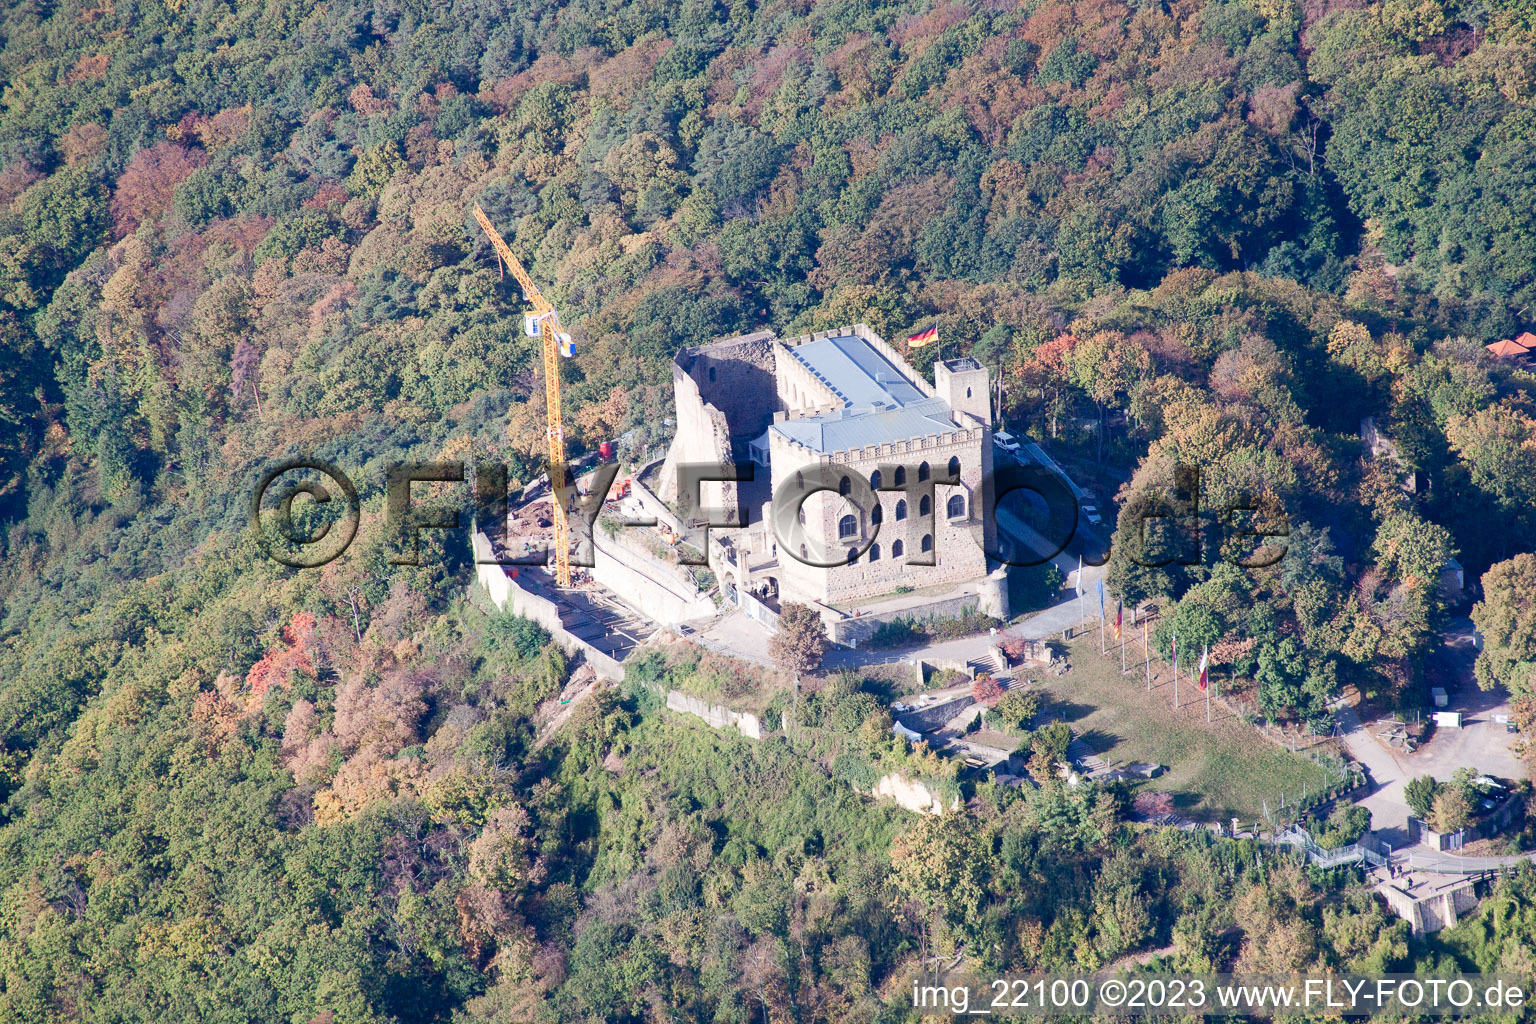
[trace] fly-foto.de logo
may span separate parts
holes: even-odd
[[[1062,553],[1079,533],[1081,506],[1073,489],[1059,474],[1037,466],[1001,465],[970,489],[954,474],[931,473],[898,463],[883,465],[869,477],[830,461],[787,473],[774,487],[766,516],[781,556],[823,569],[854,560],[877,543],[884,529],[938,536],[931,526],[941,518],[962,527],[993,562],[1020,567],[1044,564]],[[1242,497],[1212,509],[1202,506],[1200,468],[1179,464],[1168,487],[1141,489],[1119,514],[1117,537],[1131,563],[1147,567],[1199,563],[1213,540],[1226,560],[1245,568],[1271,567],[1285,557],[1289,525],[1277,504]],[[252,529],[266,554],[286,567],[322,567],[345,552],[357,536],[363,508],[357,484],[336,464],[302,457],[280,461],[262,472],[248,506]],[[470,518],[496,542],[505,537],[510,507],[507,466],[483,462],[443,461],[390,463],[384,475],[385,523],[394,540],[390,563],[420,565],[422,530],[462,530]],[[714,507],[700,500],[704,485],[754,482],[756,463],[679,463],[677,517],[687,525],[678,557],[683,564],[705,565],[711,529],[746,529],[760,522],[746,506]],[[578,488],[568,483],[550,497],[564,505],[571,531],[570,564],[593,566],[592,528],[611,497],[620,466],[611,462],[597,465]],[[543,565],[552,555],[543,542],[525,544],[523,551],[479,560],[507,565]],[[460,485],[457,497],[423,502],[413,499],[412,484]],[[930,566],[941,556],[935,545],[923,545],[904,554],[907,565]],[[848,514],[806,516],[809,500],[823,494]],[[641,515],[611,519],[611,528],[657,528],[658,519]],[[897,494],[895,522],[883,516],[879,494]],[[1095,565],[1109,559],[1107,546]]]

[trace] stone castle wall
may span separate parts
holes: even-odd
[[[908,483],[916,483],[920,464],[929,463],[930,477],[947,475],[950,458],[960,459],[960,485],[934,484],[929,519],[920,517],[920,495],[882,490],[874,495],[882,508],[882,522],[875,527],[872,510],[830,492],[821,492],[805,500],[806,530],[827,548],[843,552],[852,547],[863,549],[856,561],[824,568],[802,564],[780,552],[781,582],[795,592],[832,604],[844,604],[893,592],[897,586],[927,587],[961,582],[986,576],[986,557],[975,535],[983,507],[985,431],[977,428],[823,455],[774,434],[770,442],[775,493],[782,483],[807,466],[834,462],[868,483],[876,470],[881,470],[883,483],[893,481],[892,465],[906,465]],[[853,539],[840,538],[840,520],[851,513],[859,530]],[[957,495],[964,501],[963,515],[952,520],[947,514],[950,498]],[[931,537],[934,549],[926,557],[921,550],[923,536]],[[907,519],[896,519],[898,502],[907,504]],[[894,556],[894,542],[902,541],[903,556]],[[932,559],[933,565],[914,564],[913,557]]]

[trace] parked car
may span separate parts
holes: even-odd
[[[994,444],[1000,449],[1007,452],[1017,452],[1020,448],[1018,441],[1008,432],[999,430],[994,433]]]
[[[1085,518],[1093,525],[1101,525],[1103,520],[1096,507],[1092,505],[1084,505],[1081,510]]]

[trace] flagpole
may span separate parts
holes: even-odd
[[[1125,651],[1126,641],[1123,628],[1123,601],[1122,601],[1117,612],[1117,637],[1120,644],[1120,648],[1122,667],[1122,677],[1126,672],[1127,668],[1126,663],[1126,655]]]
[[[1172,636],[1173,669],[1174,691],[1174,708],[1178,709],[1178,656],[1176,632]]]
[[[1149,694],[1151,689],[1150,652],[1146,620],[1143,621],[1144,643],[1144,658],[1146,677],[1146,687]]]
[[[1101,656],[1107,655],[1107,649],[1105,645],[1104,628],[1106,615],[1105,604],[1105,592],[1102,578],[1096,583],[1100,608],[1099,625]]]
[[[1084,595],[1083,586],[1083,558],[1080,556],[1075,585],[1076,593],[1079,599],[1080,620],[1079,627],[1080,633],[1086,621],[1086,617],[1085,606],[1083,600]]]
[[[1205,686],[1207,724],[1211,723],[1211,699],[1210,684],[1212,680],[1208,667],[1208,645],[1203,647],[1201,666],[1201,678]]]

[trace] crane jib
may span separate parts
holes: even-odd
[[[569,491],[565,455],[559,363],[561,357],[569,358],[574,355],[574,340],[561,328],[557,312],[543,296],[478,204],[474,208],[474,216],[489,239],[500,261],[518,282],[524,301],[534,308],[532,320],[542,341],[546,391],[547,437],[557,586],[568,587],[571,583],[571,573],[568,516]]]

